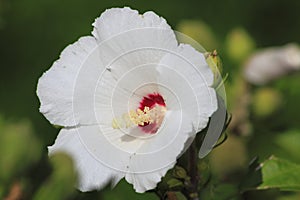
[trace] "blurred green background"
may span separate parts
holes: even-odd
[[[189,35],[199,42],[208,50],[217,49],[223,61],[224,73],[230,73],[226,83],[229,111],[243,118],[229,127],[229,139],[212,153],[209,159],[213,173],[220,182],[227,180],[229,173],[235,182],[253,157],[257,154],[262,161],[273,154],[295,162],[300,163],[299,149],[300,119],[298,112],[300,108],[300,81],[298,72],[263,86],[249,86],[242,78],[243,67],[248,57],[254,52],[267,47],[284,45],[291,42],[300,44],[300,0],[254,0],[250,1],[240,0],[208,0],[204,1],[196,0],[183,1],[179,0],[150,1],[142,0],[112,0],[90,0],[86,1],[72,0],[0,0],[0,146],[0,198],[15,199],[11,195],[20,193],[23,199],[104,199],[120,200],[125,199],[157,199],[154,194],[136,195],[130,185],[122,182],[112,192],[109,188],[102,192],[79,193],[72,188],[76,178],[72,170],[72,162],[64,154],[50,160],[47,156],[47,146],[53,144],[58,132],[38,111],[39,102],[35,92],[38,78],[48,69],[67,45],[76,41],[80,37],[91,33],[93,20],[108,8],[129,6],[142,12],[151,10],[164,17],[173,28]],[[277,191],[269,191],[251,192],[238,198],[253,199],[300,199],[299,194],[285,193]],[[242,103],[241,96],[251,96],[251,102]]]

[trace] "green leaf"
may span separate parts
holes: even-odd
[[[272,156],[271,158],[267,160],[261,165],[262,169],[262,174],[263,180],[262,184],[257,187],[258,189],[262,189],[277,188],[281,190],[291,191],[300,190],[300,165],[284,160]]]
[[[278,158],[272,155],[270,158],[259,165],[258,164],[257,160],[250,165],[250,169],[248,174],[243,183],[241,189],[242,191],[251,190],[271,189],[274,188],[284,191],[300,191],[300,165],[293,163],[289,161]]]

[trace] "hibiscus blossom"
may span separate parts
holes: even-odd
[[[81,37],[78,41],[64,49],[60,57],[47,72],[43,74],[38,83],[37,93],[41,103],[40,111],[51,123],[62,127],[53,146],[49,147],[49,155],[59,151],[66,152],[73,158],[79,177],[78,188],[82,191],[88,191],[101,188],[110,182],[114,185],[123,177],[130,182],[138,193],[155,188],[157,184],[170,168],[174,166],[178,157],[182,154],[187,147],[189,139],[193,139],[196,133],[206,127],[209,119],[217,108],[217,100],[215,91],[211,86],[213,82],[213,74],[206,62],[203,54],[186,44],[178,44],[174,32],[164,19],[151,12],[147,12],[141,15],[136,11],[129,8],[113,8],[105,11],[93,24],[92,36]]]

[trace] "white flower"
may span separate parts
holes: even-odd
[[[37,91],[41,104],[40,110],[51,123],[63,127],[60,132],[53,146],[49,147],[49,154],[59,151],[68,152],[74,160],[79,176],[78,188],[82,191],[87,191],[101,188],[110,181],[115,184],[124,177],[128,182],[132,184],[137,192],[142,192],[155,188],[157,184],[169,169],[173,167],[178,157],[186,148],[185,143],[206,126],[210,117],[217,108],[217,101],[214,89],[210,87],[213,83],[213,75],[205,60],[204,56],[188,45],[178,43],[172,30],[165,20],[152,12],[147,12],[141,15],[136,11],[129,8],[114,8],[105,11],[93,24],[94,28],[91,36],[82,37],[63,51],[59,59],[39,80]]]
[[[245,66],[244,72],[244,76],[247,81],[255,85],[263,85],[282,77],[286,75],[300,70],[300,48],[295,44],[288,44],[281,47],[270,47],[259,51],[252,55],[249,59]]]

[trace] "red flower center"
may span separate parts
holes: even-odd
[[[161,107],[165,108],[166,106],[165,102],[162,96],[158,93],[153,93],[151,94],[146,95],[148,96],[144,96],[140,103],[139,109],[144,110],[146,106],[147,107],[151,110],[151,109],[155,109],[157,107],[161,108]],[[159,128],[162,122],[164,116],[164,112],[163,114],[158,112],[158,119],[156,120],[152,123],[146,123],[143,125],[139,125],[141,128],[143,132],[150,134],[155,134]],[[162,109],[157,109],[160,110]]]

